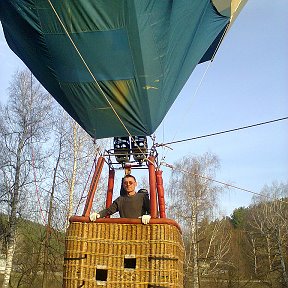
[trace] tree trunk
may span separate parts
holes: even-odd
[[[195,288],[199,288],[199,277],[198,270],[199,272],[198,261],[198,253],[197,236],[197,229],[196,225],[192,225],[196,227],[192,228],[195,229],[193,235],[194,235],[192,241],[192,254],[193,262],[192,267],[193,265],[192,283],[192,287]],[[197,222],[196,220],[195,222]]]
[[[272,271],[272,266],[271,253],[272,247],[271,249],[270,236],[269,234],[267,235],[265,235],[267,246],[268,261],[269,265],[269,271]]]
[[[4,274],[4,280],[1,288],[8,288],[10,280],[12,268],[13,258],[15,250],[16,242],[17,219],[16,216],[18,205],[19,200],[20,180],[21,157],[23,146],[24,140],[20,139],[17,150],[16,159],[16,168],[14,185],[13,190],[11,197],[11,211],[9,219],[8,245],[7,249],[6,266]]]
[[[43,271],[43,275],[42,288],[47,288],[48,280],[48,272],[49,252],[52,225],[53,209],[54,194],[55,190],[56,182],[56,178],[59,165],[61,156],[62,141],[60,139],[59,147],[59,151],[55,168],[54,169],[53,179],[50,197],[49,204],[48,217],[48,221],[46,227],[46,237],[44,247],[44,252]]]
[[[6,261],[6,266],[4,276],[4,280],[2,286],[2,288],[8,288],[9,286],[10,279],[12,268],[12,264],[15,248],[15,240],[12,238],[8,240],[7,256]]]
[[[199,275],[198,270],[199,272],[198,261],[198,250],[197,231],[197,215],[193,213],[193,215],[191,221],[191,230],[190,230],[192,238],[191,241],[187,268],[192,270],[191,285],[189,285],[189,287],[194,288],[199,288]]]
[[[288,276],[287,274],[285,262],[283,252],[283,245],[281,235],[280,227],[277,227],[277,231],[278,241],[277,240],[278,247],[278,251],[280,259],[280,264],[282,272],[282,278],[284,286],[284,287],[288,287]]]
[[[75,186],[77,171],[77,160],[78,158],[79,146],[77,138],[77,125],[75,121],[73,124],[73,154],[74,152],[73,163],[72,174],[71,181],[69,189],[69,199],[68,208],[67,227],[69,224],[69,218],[72,216],[73,212],[73,203]]]
[[[254,273],[256,277],[258,273],[258,266],[257,255],[256,240],[253,236],[251,236],[251,240],[253,253],[254,263]]]

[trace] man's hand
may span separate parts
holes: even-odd
[[[141,218],[142,223],[144,224],[148,224],[150,222],[151,216],[149,215],[143,215]]]
[[[93,222],[97,220],[99,217],[100,219],[100,214],[99,214],[95,212],[93,212],[92,214],[91,212],[89,219],[90,217],[90,221],[94,221]]]

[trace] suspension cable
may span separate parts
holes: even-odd
[[[251,190],[245,189],[231,184],[227,183],[205,176],[182,169],[176,168],[173,165],[165,163],[161,163],[162,165],[171,169],[175,171],[177,171],[181,172],[185,174],[191,175],[208,180],[225,186],[228,187],[232,188],[255,195],[259,196],[264,197],[270,200],[274,200],[271,196],[260,194],[262,193],[255,192]],[[288,204],[288,202],[287,202],[280,199],[277,200],[285,204]]]
[[[180,143],[193,140],[209,137],[222,134],[233,132],[250,128],[263,125],[269,124],[280,121],[287,120],[288,118],[288,117],[282,117],[284,118],[280,118],[263,122],[258,123],[246,126],[236,128],[222,131],[208,134],[190,138],[174,141],[169,142],[160,144],[156,144],[158,148],[159,147],[178,143]]]

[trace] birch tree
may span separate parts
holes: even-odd
[[[99,150],[99,144],[93,142],[93,139],[64,111],[60,108],[55,107],[53,110],[54,123],[53,124],[53,140],[50,151],[51,155],[47,164],[49,167],[48,172],[48,178],[46,182],[46,200],[44,204],[47,208],[47,212],[45,224],[46,224],[46,235],[43,250],[43,273],[42,288],[48,288],[49,278],[54,276],[58,271],[55,262],[63,251],[61,251],[62,245],[59,245],[59,251],[52,249],[50,243],[53,239],[55,232],[60,231],[65,232],[68,224],[68,220],[75,212],[75,207],[85,187],[89,189],[89,171],[93,162],[97,150]]]
[[[231,259],[229,259],[230,248],[231,240],[232,228],[230,222],[224,218],[220,220],[217,219],[211,222],[205,221],[201,223],[198,229],[199,239],[199,248],[201,263],[200,267],[201,275],[210,276],[216,277],[226,272],[232,264]]]
[[[219,159],[214,155],[207,153],[202,156],[196,157],[188,156],[184,157],[174,165],[174,168],[170,180],[168,192],[170,199],[169,211],[183,228],[184,239],[186,246],[186,276],[185,285],[188,287],[199,288],[199,228],[199,224],[203,219],[208,218],[212,215],[213,207],[215,207],[217,195],[221,189],[210,180],[214,177],[216,170],[219,166]]]
[[[55,114],[54,137],[54,150],[51,164],[53,168],[51,171],[56,170],[56,164],[58,161],[55,186],[56,184],[56,192],[55,205],[56,212],[54,216],[54,225],[59,229],[63,229],[67,228],[68,220],[84,202],[89,188],[93,170],[92,168],[95,157],[99,155],[99,152],[104,150],[105,141],[101,140],[95,140],[89,135],[68,115],[64,111],[59,111]],[[99,188],[102,192],[106,192],[103,186],[103,179],[99,184]],[[50,178],[54,177],[54,171]]]
[[[66,191],[68,191],[68,200],[66,212],[66,216],[67,220],[75,213],[77,208],[83,204],[90,185],[90,180],[89,176],[91,176],[93,163],[101,151],[104,151],[105,141],[103,140],[95,140],[82,129],[75,121],[70,119],[68,123],[70,131],[68,142],[68,147],[69,147],[66,160],[61,165],[61,170],[65,181]],[[98,188],[99,193],[95,196],[101,198],[106,191],[104,177],[101,177]],[[103,201],[104,203],[104,196]]]
[[[40,145],[40,141],[44,139],[47,134],[47,121],[49,117],[51,99],[47,93],[42,90],[41,86],[30,73],[28,70],[15,73],[9,88],[9,99],[7,105],[1,107],[0,114],[0,127],[1,139],[0,137],[1,157],[0,162],[2,187],[5,187],[1,199],[7,204],[4,212],[7,213],[9,219],[7,233],[6,266],[2,288],[7,288],[9,284],[16,241],[17,231],[17,218],[20,214],[25,202],[25,193],[33,181],[31,173],[32,162],[31,149],[31,145]]]
[[[271,283],[271,287],[279,287],[277,283],[281,283],[284,287],[288,287],[288,273],[287,268],[288,262],[287,260],[288,256],[287,252],[288,240],[288,200],[288,184],[282,184],[274,183],[270,186],[265,186],[261,192],[262,196],[254,197],[254,206],[251,208],[249,216],[249,222],[246,229],[253,235],[254,239],[252,247],[255,261],[254,262],[254,271],[256,277],[266,282],[268,281]]]

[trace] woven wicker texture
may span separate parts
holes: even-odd
[[[153,287],[183,287],[183,272],[184,250],[183,244],[180,232],[177,227],[167,224],[153,224],[149,225],[137,224],[101,223],[88,223],[72,222],[70,225],[66,235],[66,253],[64,261],[64,271],[63,288],[77,288],[82,287],[86,288],[105,287],[113,288],[126,287],[144,288]]]

